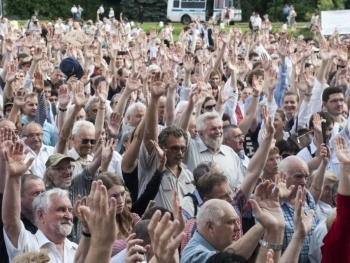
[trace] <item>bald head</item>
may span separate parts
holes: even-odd
[[[305,187],[307,183],[309,175],[309,170],[307,165],[305,161],[299,157],[295,156],[289,156],[281,161],[279,165],[279,170],[285,172],[286,174],[286,185],[288,189],[291,185],[294,185],[296,190],[298,186]]]
[[[6,119],[4,119],[0,121],[0,129],[6,127],[10,127],[8,128],[15,130],[13,129],[17,129],[16,128],[15,124],[11,121]]]

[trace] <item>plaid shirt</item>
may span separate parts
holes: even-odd
[[[242,217],[244,213],[251,209],[251,205],[248,203],[247,205],[247,201],[240,187],[238,187],[235,192],[233,198],[233,202],[232,204],[235,210],[238,215],[239,219],[237,222],[238,226],[240,230],[237,232],[235,240],[236,241],[239,239],[243,236],[242,225]],[[186,245],[187,245],[197,229],[196,220],[196,218],[191,218],[191,219],[187,221],[184,232],[185,232],[185,236],[182,241],[181,246],[181,255],[183,251]]]
[[[281,205],[282,210],[284,215],[286,227],[285,228],[283,243],[282,253],[285,251],[289,243],[291,242],[294,231],[294,210],[288,203],[283,201]],[[298,262],[301,263],[310,263],[310,260],[308,258],[309,248],[311,240],[311,236],[312,236],[315,229],[319,222],[319,218],[315,212],[312,220],[312,228],[310,232],[306,238],[300,254]],[[314,200],[311,194],[307,192],[305,208],[304,214],[307,215],[308,211],[312,209],[312,210],[316,211],[316,205]]]

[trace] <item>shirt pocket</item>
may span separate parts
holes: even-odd
[[[172,191],[174,189],[170,176],[163,176],[161,183],[161,187],[163,191]]]

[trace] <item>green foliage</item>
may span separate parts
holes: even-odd
[[[166,21],[167,9],[167,0],[122,0],[121,3],[123,14],[130,20],[128,21],[133,20],[137,21],[138,19],[139,8],[141,4],[145,10],[144,15],[144,21]]]
[[[345,8],[345,3],[348,1],[344,0],[318,0],[317,5],[319,11],[334,10],[343,9]]]

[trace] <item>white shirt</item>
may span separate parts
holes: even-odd
[[[65,32],[66,30],[64,29],[66,29],[64,24],[61,23],[61,24],[56,23],[54,27],[57,28],[62,28]]]
[[[13,246],[6,233],[5,230],[3,230],[6,247],[10,262],[16,255],[20,254],[34,251],[38,252],[42,249],[46,249],[50,258],[50,263],[73,263],[78,245],[70,241],[66,238],[64,242],[64,257],[61,256],[57,249],[55,244],[46,237],[41,230],[38,230],[35,235],[26,230],[21,220],[21,229],[18,240],[18,244],[17,248]]]
[[[87,157],[85,160],[80,157],[80,156],[74,148],[74,146],[71,150],[67,151],[67,156],[71,157],[77,161],[73,162],[72,163],[73,166],[74,164],[75,168],[73,172],[73,177],[78,174],[82,173],[85,167],[91,163],[93,159],[94,158],[90,155],[87,155]]]
[[[322,259],[321,247],[323,246],[323,239],[327,233],[326,220],[322,220],[316,227],[311,238],[311,240],[309,248],[309,252],[308,256],[311,263],[320,263]]]
[[[46,168],[45,164],[49,157],[54,154],[55,148],[51,146],[49,146],[42,144],[38,156],[29,146],[25,145],[25,149],[28,149],[29,151],[27,154],[24,162],[27,162],[30,158],[34,158],[34,162],[32,164],[29,168],[30,171],[31,169],[32,174],[36,175],[42,178],[44,177],[44,175]]]
[[[297,156],[304,160],[306,163],[310,161],[313,157],[312,158],[312,154],[315,154],[317,149],[316,144],[315,146],[313,139],[310,145],[309,145],[311,152],[310,154],[310,152],[307,147],[306,147],[300,151],[298,152]]]
[[[77,13],[78,9],[77,11],[77,7],[73,6],[71,9],[72,14],[73,13]]]
[[[111,162],[110,162],[108,167],[108,171],[116,174],[120,177],[123,178],[122,173],[121,165],[122,157],[117,151],[114,151],[113,156]]]
[[[123,249],[123,250],[111,258],[110,263],[124,263],[126,262],[125,257],[126,253],[126,249]]]

